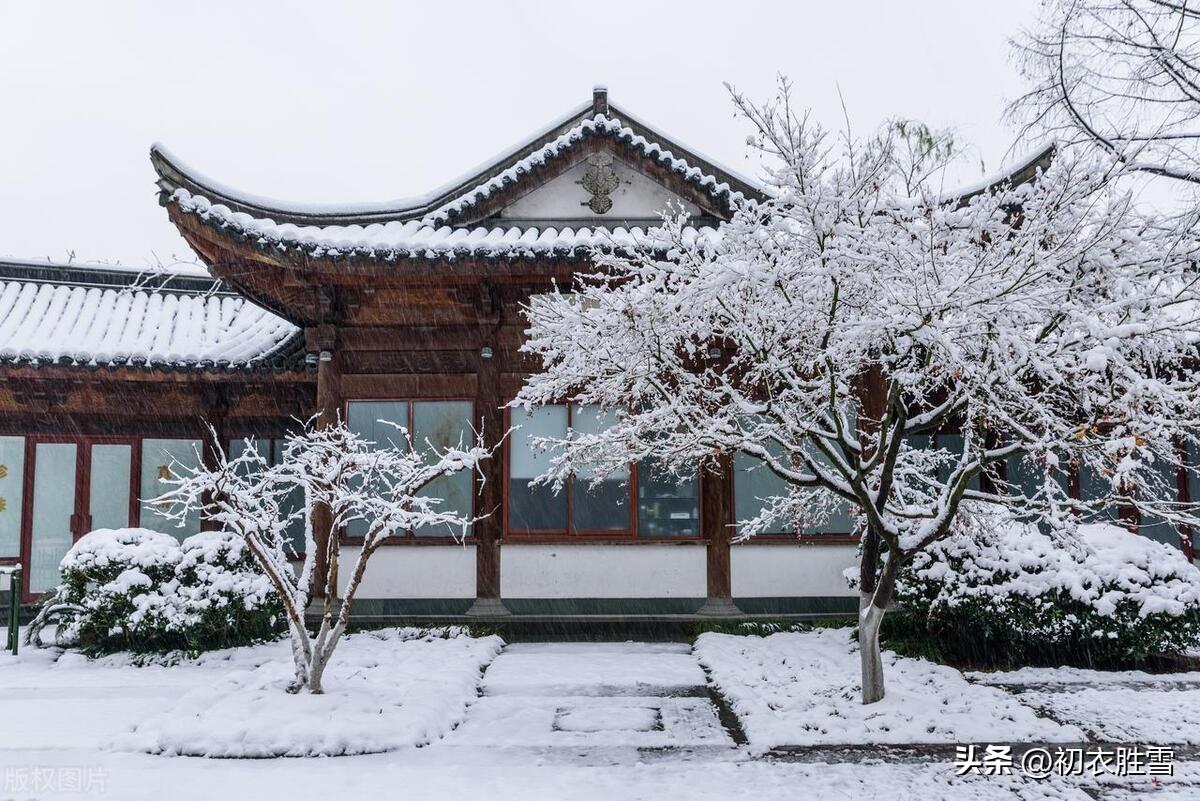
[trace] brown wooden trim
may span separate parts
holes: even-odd
[[[92,368],[57,364],[36,366],[20,364],[0,363],[0,379],[7,381],[23,381],[86,382],[102,384],[135,383],[194,385],[198,383],[237,384],[314,384],[316,378],[310,371],[260,371],[248,370],[210,371],[186,368],[178,369],[166,369],[127,367],[112,367]]]
[[[501,595],[501,562],[500,543],[504,533],[504,521],[501,516],[506,516],[507,499],[505,491],[507,469],[503,439],[506,430],[504,402],[500,392],[501,354],[494,351],[491,358],[484,358],[477,353],[475,408],[485,446],[493,449],[493,456],[482,463],[475,477],[476,516],[481,516],[474,525],[473,531],[476,541],[476,599],[499,599]],[[489,345],[494,339],[498,319],[493,318],[482,326],[482,339]]]
[[[757,535],[745,540],[732,542],[733,547],[746,546],[819,545],[859,544],[861,537],[857,534],[813,534],[803,535],[772,534],[768,535]]]
[[[20,544],[20,552],[22,568],[21,587],[21,599],[24,604],[34,601],[30,589],[32,538],[34,474],[36,466],[36,446],[27,435],[25,439],[23,484],[22,491],[22,514]]]
[[[640,537],[621,534],[615,536],[568,534],[549,532],[514,532],[505,539],[506,544],[532,544],[581,545],[611,544],[615,545],[664,544],[697,545],[707,544],[708,540],[701,536],[644,536]]]
[[[130,483],[130,525],[134,527],[141,527],[141,504],[140,500],[141,490],[141,478],[143,451],[142,438],[130,439],[131,446]]]
[[[1180,464],[1176,471],[1176,482],[1177,498],[1180,503],[1185,504],[1191,503],[1190,491],[1187,469],[1189,465],[1186,443],[1181,439],[1177,439],[1175,443],[1176,451]],[[1191,525],[1183,525],[1180,530],[1180,546],[1186,558],[1190,561],[1195,559],[1196,553],[1194,538],[1195,533]]]
[[[380,547],[421,547],[425,546],[452,547],[475,546],[478,541],[476,537],[470,536],[461,541],[452,536],[416,536],[406,535],[387,538],[380,543]],[[339,544],[354,547],[361,547],[365,542],[365,537],[344,535],[339,537]]]

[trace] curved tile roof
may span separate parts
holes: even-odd
[[[142,287],[130,280],[123,286],[109,274],[100,274],[94,283],[46,280],[47,266],[40,266],[42,274],[22,276],[18,265],[7,263],[0,279],[0,362],[31,364],[70,364],[79,366],[232,369],[267,369],[280,366],[283,358],[292,355],[300,336],[298,328],[241,297],[225,292]],[[63,267],[75,281],[87,270]]]

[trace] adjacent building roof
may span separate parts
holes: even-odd
[[[0,362],[37,365],[58,364],[104,368],[131,366],[156,369],[271,370],[295,368],[302,359],[302,338],[298,328],[234,293],[222,289],[217,281],[202,274],[142,274],[120,267],[0,260]]]

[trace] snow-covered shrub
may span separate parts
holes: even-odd
[[[62,578],[58,589],[47,599],[30,629],[32,638],[48,624],[57,624],[57,642],[78,645],[91,652],[132,651],[136,652],[199,651],[248,643],[275,635],[282,630],[281,608],[266,577],[256,568],[241,538],[222,532],[203,532],[181,542],[165,534],[142,528],[98,529],[81,538],[67,553],[60,566]]]
[[[1154,656],[1177,654],[1200,641],[1200,571],[1176,549],[1108,524],[1081,525],[1076,539],[1064,541],[1031,525],[1010,524],[999,526],[987,534],[955,535],[918,554],[900,571],[895,598],[914,626],[904,635],[930,638],[925,644],[952,661],[996,666],[1069,663],[1091,666],[1114,666],[1141,663]]]

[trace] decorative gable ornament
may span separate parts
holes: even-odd
[[[603,214],[609,211],[614,204],[610,194],[620,186],[621,180],[612,165],[614,160],[610,153],[594,153],[588,157],[589,168],[578,183],[591,195],[590,199],[580,203],[589,207],[595,214]]]

